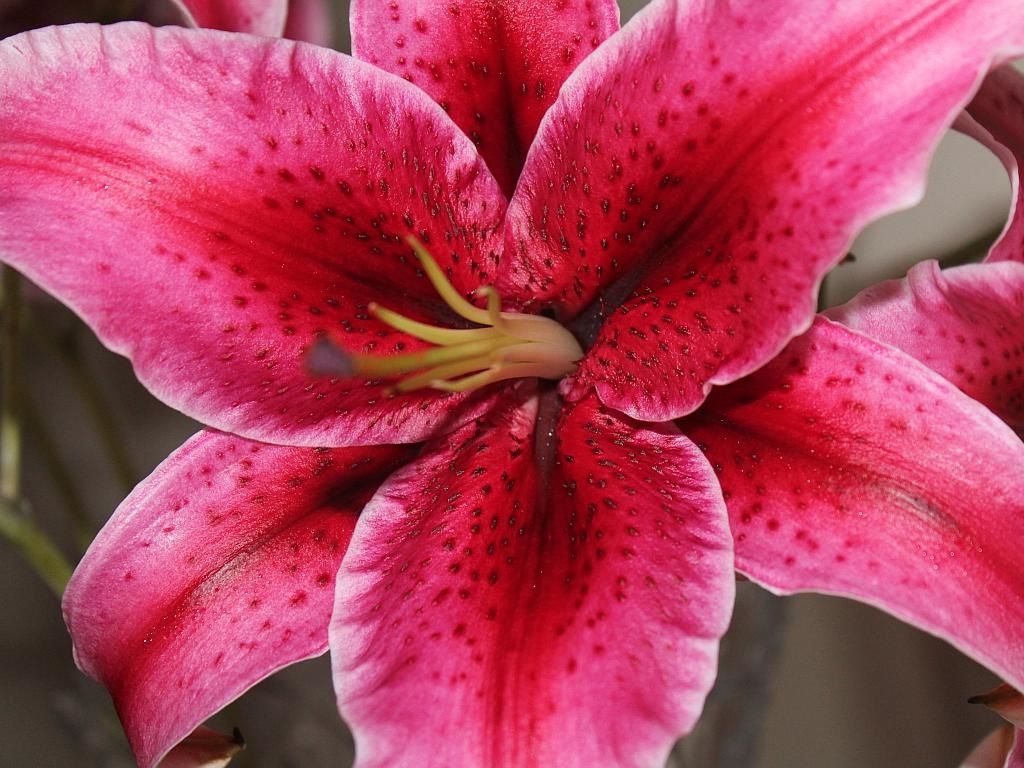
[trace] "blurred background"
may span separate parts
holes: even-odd
[[[951,648],[866,606],[813,594],[778,600],[751,584],[742,584],[734,626],[726,640],[721,676],[698,732],[677,747],[672,763],[679,767],[750,766],[754,768],[926,768],[955,765],[999,720],[966,698],[992,688],[998,681]],[[38,525],[55,534],[65,553],[73,560],[82,549],[69,510],[77,510],[83,528],[98,528],[130,488],[199,427],[153,399],[137,384],[126,361],[104,350],[81,324],[62,307],[26,285],[33,321],[23,352],[28,394],[25,492]],[[76,671],[57,599],[6,543],[0,544],[0,767],[37,766],[127,767],[134,764],[104,689]],[[959,260],[980,255],[1002,225],[1009,205],[1009,184],[1000,163],[968,139],[954,134],[944,140],[931,171],[927,196],[920,206],[875,223],[853,245],[855,260],[836,269],[824,284],[823,305],[840,303],[878,279],[903,276],[910,265],[928,256]],[[250,744],[233,765],[314,768],[351,765],[352,741],[336,714],[327,659],[323,658],[287,669],[256,688],[219,716],[214,724],[228,730],[237,724]],[[178,22],[170,0],[0,0],[0,37],[55,23],[139,18],[158,24]],[[337,48],[348,50],[347,3],[336,2]],[[643,3],[622,2],[624,21]],[[66,478],[54,473],[54,456],[66,468]],[[123,443],[123,455],[111,454],[110,442]]]

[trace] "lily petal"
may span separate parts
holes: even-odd
[[[1010,724],[1019,729],[1024,727],[1024,696],[1014,688],[1003,683],[988,693],[970,698],[970,703],[979,703],[983,704],[1001,716]]]
[[[784,593],[811,590],[848,596],[873,604],[948,641],[1013,684],[1024,679],[1020,650],[1020,627],[1024,625],[1024,475],[1024,444],[1002,421],[937,374],[900,351],[823,318],[767,366],[746,379],[713,394],[703,409],[680,423],[682,430],[700,445],[718,473],[736,540],[737,570],[774,591]]]
[[[1017,0],[888,3],[718,2],[653,2],[573,73],[541,125],[510,207],[505,259],[512,259],[497,287],[523,304],[553,302],[560,315],[594,317],[604,304],[611,310],[577,378],[573,398],[595,386],[603,401],[635,418],[663,421],[695,410],[712,384],[726,384],[756,369],[811,323],[820,276],[844,255],[855,233],[872,218],[917,200],[928,160],[940,134],[968,99],[992,57],[1024,48],[1024,22]]]
[[[611,0],[464,0],[434,4],[394,0],[353,0],[350,10],[353,54],[416,84],[436,100],[475,143],[507,195],[512,192],[540,120],[554,100],[564,80],[587,55],[618,28],[618,5]]]
[[[223,768],[228,765],[233,757],[244,748],[244,741],[237,729],[230,735],[217,732],[205,727],[200,726],[168,753],[158,764],[158,768]]]
[[[271,37],[279,37],[284,33],[286,18],[289,12],[289,0],[173,0],[183,13],[187,22],[194,27],[246,33]]]
[[[652,428],[619,419],[589,397],[563,416],[556,428],[557,446],[537,445],[536,402],[512,403],[428,446],[417,461],[392,476],[365,509],[340,573],[330,639],[340,711],[353,728],[361,766],[484,765],[523,766],[662,765],[674,740],[694,724],[714,677],[718,641],[728,622],[734,587],[730,541],[714,476],[694,446],[672,428]]]
[[[126,499],[96,539],[69,583],[63,603],[78,666],[108,687],[140,766],[152,766],[201,722],[257,682],[283,666],[324,652],[336,573],[361,508],[397,462],[409,454],[410,448],[392,447],[326,450],[265,445],[206,430],[185,443]]]
[[[1004,684],[986,694],[968,699],[972,703],[982,703],[1003,717],[1009,724],[998,729],[992,733],[975,748],[960,768],[1024,768],[1024,740],[1021,729],[1024,725],[1024,697],[1016,689]]]
[[[1017,430],[1024,426],[1024,264],[1010,262],[969,265],[942,271],[935,261],[917,263],[904,279],[888,281],[869,287],[845,305],[828,310],[824,315],[875,339],[892,345],[917,359],[955,384],[959,389],[984,404]]]
[[[1013,763],[1009,761],[1011,752],[1015,745],[1017,732],[1008,725],[1002,725],[991,732],[976,746],[960,765],[959,768],[1021,768],[1024,763]]]
[[[452,317],[421,271],[405,236],[418,235],[463,293],[477,288],[493,265],[485,244],[505,211],[503,196],[470,142],[419,90],[348,56],[313,46],[225,33],[127,24],[106,28],[76,26],[29,32],[0,44],[0,256],[80,313],[109,347],[131,358],[140,379],[162,400],[211,426],[269,442],[315,445],[416,441],[452,414],[450,395],[426,392],[389,397],[381,381],[313,379],[305,370],[305,352],[324,334],[352,352],[390,352],[419,344],[368,315],[370,301],[406,308],[415,319],[446,323]]]
[[[333,42],[335,29],[330,5],[327,0],[289,0],[287,18],[283,37],[294,40],[299,40],[322,46],[329,47]]]
[[[1024,77],[1013,66],[1004,66],[993,71],[986,77],[982,87],[968,106],[968,114],[982,130],[970,127],[961,121],[958,126],[994,151],[1007,168],[1013,190],[1013,203],[1008,226],[987,257],[989,261],[1013,260],[1024,261],[1024,203],[1019,176],[1019,169],[1024,156]]]

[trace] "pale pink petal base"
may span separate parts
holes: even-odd
[[[942,271],[934,260],[914,265],[905,279],[883,282],[866,289],[845,305],[826,311],[826,316],[875,339],[888,343],[917,359],[956,385],[959,389],[989,407],[1015,429],[1024,428],[1024,264],[1011,262],[970,265]]]
[[[734,588],[730,542],[722,503],[710,469],[690,442],[671,429],[655,430],[617,418],[589,398],[560,418],[548,459],[536,453],[535,401],[511,403],[427,448],[418,460],[394,475],[365,509],[340,575],[330,642],[340,710],[355,732],[360,765],[366,768],[433,765],[530,767],[661,766],[674,740],[695,723],[714,677],[718,639],[728,623]]]
[[[1024,605],[1024,444],[1000,419],[908,355],[823,319],[759,372],[712,395],[702,411],[681,422],[681,429],[702,447],[719,476],[736,541],[737,570],[779,593],[812,590],[849,596],[868,602],[947,640],[1013,684],[1024,680],[1021,645]]]
[[[199,724],[253,684],[287,664],[322,653],[327,647],[327,625],[333,601],[335,576],[361,507],[409,449],[387,447],[326,450],[263,445],[216,432],[201,432],[171,456],[121,504],[77,568],[64,596],[64,610],[79,667],[108,686],[140,765],[149,768]]]

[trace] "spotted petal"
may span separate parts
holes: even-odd
[[[79,667],[108,687],[140,766],[150,768],[201,722],[259,680],[285,665],[325,651],[335,576],[360,510],[387,474],[410,449],[386,447],[326,450],[265,445],[210,431],[200,433],[172,455],[122,503],[78,567],[65,593],[64,610]]]
[[[580,372],[572,397],[596,387],[603,401],[637,418],[663,420],[694,410],[712,384],[728,383],[760,366],[812,320],[819,278],[844,255],[855,232],[872,218],[918,199],[930,153],[992,58],[1024,47],[1024,22],[1017,0],[815,3],[802,0],[719,2],[654,2],[573,72],[541,127],[510,206],[503,286],[523,304],[553,302],[560,315],[575,316],[586,334],[605,307],[610,311]]]
[[[910,356],[823,318],[761,371],[712,395],[699,412],[681,422],[681,429],[701,446],[718,473],[735,537],[737,570],[780,593],[813,590],[850,596],[875,605],[950,642],[1016,686],[1024,677],[1020,645],[1024,606],[1024,443],[996,416]]]
[[[731,547],[714,476],[692,444],[671,428],[652,429],[616,417],[590,398],[560,417],[556,445],[538,445],[535,432],[553,419],[551,393],[541,399],[540,426],[535,422],[536,402],[511,403],[426,448],[419,459],[393,476],[364,511],[340,575],[330,642],[340,709],[354,729],[361,766],[653,766],[663,764],[673,740],[694,724],[714,676],[717,642],[728,621],[733,592]]]
[[[966,266],[942,271],[934,260],[916,265],[905,279],[880,283],[865,290],[847,304],[827,311],[827,316],[867,335],[897,347],[939,373],[973,398],[985,404],[1014,428],[1024,429],[1024,264],[1009,262]]]
[[[375,300],[421,319],[446,324],[454,319],[424,277],[404,237],[413,233],[428,246],[459,289],[468,292],[485,280],[491,263],[486,243],[503,215],[504,199],[474,148],[434,103],[412,86],[339,53],[302,44],[215,32],[127,24],[106,28],[76,26],[31,32],[0,43],[0,255],[82,315],[109,347],[130,357],[141,380],[163,400],[214,427],[273,442],[316,445],[414,441],[452,416],[457,399],[425,393],[388,397],[380,381],[312,379],[305,370],[305,355],[313,341],[324,334],[352,352],[390,353],[419,344],[370,317],[366,305]]]
[[[540,120],[554,100],[563,81],[588,54],[618,28],[618,6],[611,0],[458,0],[454,2],[425,3],[391,0],[353,0],[350,8],[354,55],[416,84],[442,105],[463,131],[472,138],[507,194],[511,194]]]

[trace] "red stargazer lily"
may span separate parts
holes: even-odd
[[[1024,25],[1013,0],[887,3],[655,2],[619,32],[613,3],[446,2],[424,8],[365,0],[352,6],[355,59],[304,44],[203,30],[74,27],[33,32],[0,43],[0,255],[77,310],[158,396],[209,425],[132,492],[99,536],[70,583],[64,606],[80,666],[109,687],[141,766],[151,766],[208,715],[278,667],[331,648],[340,711],[355,731],[360,765],[657,765],[700,713],[732,602],[733,536],[741,569],[771,588],[837,591],[873,602],[956,643],[1019,687],[1024,678],[1013,641],[1020,626],[1021,442],[995,415],[907,354],[825,318],[811,324],[817,285],[865,221],[915,199],[930,151],[990,65],[1024,49]]]

